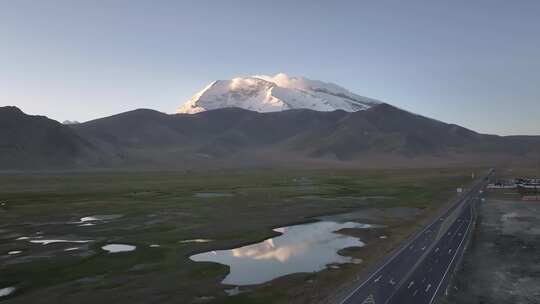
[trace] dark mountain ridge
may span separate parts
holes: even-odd
[[[352,112],[338,111],[324,112],[302,109],[268,113],[261,113],[235,108],[225,108],[193,114],[178,114],[170,115],[148,109],[140,109],[75,125],[64,125],[42,116],[29,116],[13,106],[0,108],[0,169],[83,168],[127,168],[132,167],[181,168],[220,165],[240,167],[246,164],[254,165],[277,161],[283,164],[291,164],[300,160],[316,162],[352,163],[380,158],[419,161],[426,159],[445,161],[453,159],[465,159],[497,157],[531,157],[540,150],[540,137],[530,136],[513,136],[507,137],[480,134],[457,125],[445,123],[408,112],[386,104],[381,104],[364,111]],[[385,162],[388,167],[396,164]]]
[[[16,107],[0,107],[0,169],[35,169],[52,167],[65,168],[84,165],[84,161],[90,161],[93,154],[98,153],[96,148],[70,128],[55,121],[42,116],[28,116]]]

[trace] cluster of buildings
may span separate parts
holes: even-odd
[[[532,200],[536,201],[540,200],[540,178],[515,178],[517,179],[505,180],[499,180],[492,183],[488,184],[487,189],[516,189],[522,196],[522,200]]]
[[[487,188],[490,189],[516,189],[517,187],[517,183],[514,181],[516,180],[498,180],[487,185]]]
[[[539,189],[540,187],[540,178],[518,178],[514,180],[518,188],[531,189]]]
[[[527,189],[540,189],[540,178],[515,178],[517,179],[503,180],[498,180],[492,183],[488,184],[487,188],[492,189],[520,189],[518,188]]]

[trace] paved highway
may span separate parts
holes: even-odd
[[[364,281],[343,300],[340,304],[359,304],[398,303],[431,304],[444,292],[450,276],[465,247],[468,236],[474,226],[475,214],[474,203],[477,199],[478,193],[485,185],[485,179],[476,182],[468,191],[464,193],[442,214],[403,245]]]

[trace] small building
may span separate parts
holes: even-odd
[[[522,195],[522,199],[528,201],[540,201],[540,178],[516,178],[516,183],[518,190],[518,192]]]
[[[500,180],[496,181],[487,185],[487,188],[490,189],[516,189],[517,187],[515,180]]]

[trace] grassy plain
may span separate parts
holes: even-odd
[[[371,265],[379,260],[425,221],[454,195],[456,187],[470,183],[471,169],[442,169],[358,170],[259,170],[196,172],[80,173],[17,175],[0,175],[0,233],[0,287],[17,286],[17,292],[3,299],[8,303],[191,303],[204,302],[227,303],[310,303],[327,301],[338,290],[360,276]],[[409,207],[423,210],[414,219],[395,216],[380,216],[372,220],[385,225],[386,240],[374,240],[360,250],[344,250],[343,253],[361,258],[364,262],[358,265],[349,264],[339,269],[330,269],[316,273],[291,275],[259,286],[253,286],[250,291],[236,296],[227,296],[220,282],[228,272],[227,266],[210,263],[195,263],[188,258],[191,254],[217,249],[227,249],[262,240],[275,235],[271,228],[309,221],[318,216],[367,210],[389,210],[396,207]],[[43,245],[15,239],[25,236],[40,236],[51,239],[94,240],[75,251],[63,251],[75,245],[62,243]],[[73,223],[86,216],[113,214],[124,215],[118,219],[83,227]],[[110,254],[100,249],[107,242],[137,245],[134,252]],[[184,243],[180,241],[200,238],[215,240],[208,243]],[[10,255],[6,253],[19,249],[22,254]],[[159,244],[160,248],[150,248],[149,244]]]

